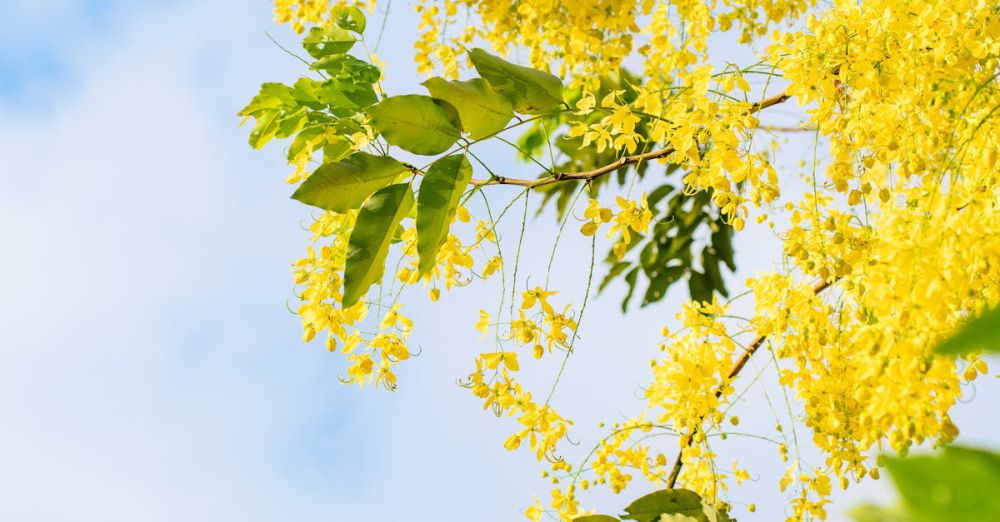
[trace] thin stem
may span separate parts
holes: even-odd
[[[580,180],[589,181],[616,171],[624,166],[667,156],[675,152],[674,147],[669,146],[664,148],[640,154],[625,156],[611,163],[592,170],[577,172],[555,172],[552,176],[538,179],[524,179],[500,177],[495,177],[485,180],[470,180],[471,185],[515,185],[530,188],[536,188],[567,180]],[[791,97],[786,93],[782,93],[773,97],[768,98],[754,104],[747,110],[747,114],[752,114],[785,101]]]
[[[724,381],[717,387],[714,393],[716,398],[721,397],[724,389],[737,377],[759,348],[763,345],[767,338],[767,335],[760,335],[751,342],[747,349],[737,360]],[[674,462],[667,484],[668,489],[674,488],[678,479],[683,463],[682,457],[683,453],[683,448],[690,447],[694,440],[695,431],[693,430],[687,433],[682,440],[682,448]],[[813,289],[814,293],[818,294],[830,287],[835,281],[823,281],[817,284]]]

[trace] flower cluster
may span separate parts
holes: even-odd
[[[413,325],[411,321],[400,313],[401,304],[390,305],[377,325],[378,332],[370,336],[364,335],[359,327],[371,313],[368,303],[361,301],[348,308],[341,307],[342,298],[343,272],[347,254],[347,239],[356,219],[356,211],[343,214],[328,212],[320,216],[311,226],[315,246],[308,247],[307,256],[294,263],[294,282],[302,287],[298,296],[301,302],[297,312],[303,323],[303,340],[309,342],[322,332],[326,334],[326,348],[332,352],[339,351],[346,355],[349,363],[348,374],[344,381],[363,385],[371,381],[390,390],[396,388],[396,377],[392,369],[398,362],[408,359],[410,354],[405,342]],[[329,244],[318,244],[323,239],[329,240]],[[383,310],[376,305],[377,312]]]
[[[524,361],[502,346],[529,347],[534,357],[572,349],[580,317],[552,305],[553,292],[540,287],[524,292],[505,336],[497,335],[497,349],[478,355],[467,385],[487,410],[516,418],[520,427],[503,444],[512,451],[526,441],[538,459],[550,458],[554,481],[573,480],[552,490],[549,506],[562,521],[582,514],[578,493],[597,483],[620,493],[634,480],[692,489],[713,502],[726,502],[727,486],[747,480],[748,471],[721,465],[707,438],[739,420],[730,414],[743,366],[756,351],[773,354],[780,385],[798,400],[811,441],[823,454],[812,467],[790,456],[787,443],[777,446],[786,470],[775,486],[791,493],[789,522],[825,518],[832,488],[880,476],[874,451],[905,452],[918,443],[946,444],[959,433],[948,413],[961,395],[961,384],[989,371],[984,361],[974,356],[957,359],[933,354],[933,346],[970,316],[1000,302],[1000,81],[1000,16],[989,2],[954,3],[926,0],[834,0],[795,24],[815,4],[810,0],[596,0],[420,0],[417,58],[418,71],[455,77],[463,66],[461,49],[480,39],[502,51],[524,48],[533,67],[556,65],[581,93],[567,134],[600,152],[612,150],[621,157],[642,153],[640,144],[654,144],[662,151],[655,160],[679,166],[686,194],[709,190],[723,217],[736,231],[744,228],[752,206],[788,213],[789,225],[778,233],[787,270],[761,274],[746,282],[754,300],[754,314],[736,330],[723,302],[687,303],[677,317],[683,328],[666,338],[645,392],[646,411],[616,425],[577,472],[554,454],[570,423],[514,380]],[[395,387],[394,365],[410,356],[405,343],[412,327],[393,295],[380,302],[340,307],[347,239],[356,215],[326,213],[312,225],[314,244],[294,268],[306,341],[325,334],[328,349],[344,352],[350,362],[347,381]],[[772,78],[803,108],[828,161],[814,166],[811,190],[785,202],[769,155],[756,149],[755,133]],[[446,238],[431,273],[418,274],[413,227],[401,232],[404,261],[396,273],[396,282],[433,284],[431,299],[475,276],[474,250],[486,244],[498,249],[479,270],[483,279],[503,268],[493,223],[477,222],[475,241],[466,244],[454,233]],[[590,200],[580,232],[593,237],[604,225],[620,260],[636,235],[649,233],[652,215],[644,196],[637,201],[618,196],[612,209]],[[735,28],[742,44],[768,35],[763,66],[716,68],[708,57],[709,36]],[[276,0],[276,17],[300,31],[308,24],[327,24],[334,1]],[[303,179],[313,154],[342,138],[321,129],[293,146],[291,184]],[[628,57],[641,61],[643,83],[598,96],[601,78],[615,72]],[[679,469],[645,437],[653,433],[675,436]],[[359,149],[375,136],[363,125],[350,144]],[[500,323],[483,310],[475,327],[484,332]],[[538,500],[524,513],[535,522],[542,517],[543,503]],[[752,331],[757,337],[750,347],[739,344],[737,334]],[[464,208],[456,219],[471,222]]]
[[[638,202],[621,197],[616,197],[617,213],[609,208],[602,207],[597,200],[592,199],[584,213],[586,221],[581,228],[581,233],[587,236],[595,234],[601,225],[609,222],[613,222],[607,233],[608,238],[618,237],[617,241],[612,248],[618,259],[622,259],[633,240],[632,234],[647,234],[653,216],[644,193]]]
[[[533,400],[530,392],[525,391],[509,374],[520,370],[517,353],[508,351],[499,351],[482,354],[475,359],[476,369],[469,377],[467,385],[476,396],[484,400],[483,409],[491,408],[497,416],[517,414],[521,429],[506,439],[504,447],[509,450],[517,449],[525,439],[538,459],[547,458],[555,462],[561,462],[556,457],[555,452],[558,441],[565,436],[571,421],[560,416],[548,403],[540,404]],[[570,313],[568,304],[561,312],[552,306],[548,299],[557,293],[537,287],[523,292],[517,319],[513,319],[510,324],[509,339],[521,346],[532,346],[533,356],[537,359],[556,348],[570,351],[577,324]],[[482,310],[476,328],[485,333],[490,325],[490,315]]]

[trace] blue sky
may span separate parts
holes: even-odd
[[[130,2],[13,0],[0,23],[0,239],[0,409],[6,422],[0,433],[0,519],[16,521],[417,520],[515,520],[532,495],[547,496],[549,488],[527,452],[507,453],[500,445],[514,425],[481,412],[475,399],[453,382],[467,374],[481,342],[472,327],[478,309],[500,289],[480,284],[448,294],[433,307],[415,292],[406,309],[418,324],[412,338],[424,352],[401,369],[399,393],[340,386],[341,359],[300,341],[299,321],[285,309],[293,299],[288,264],[302,254],[306,237],[300,228],[309,211],[289,199],[280,147],[252,152],[234,114],[263,81],[295,79],[301,66],[270,43],[265,32],[294,47],[289,29],[272,25],[269,1]],[[556,406],[577,422],[578,455],[602,433],[595,425],[640,411],[639,386],[648,379],[648,359],[655,355],[660,327],[669,323],[681,296],[676,292],[662,305],[621,318],[615,288],[590,306],[581,344],[555,397]],[[776,461],[774,449],[736,440],[719,451],[727,458],[735,456],[760,479],[732,495],[736,501],[758,503],[758,516],[740,520],[779,520],[784,503],[766,469]],[[410,58],[414,19],[410,6],[396,2],[379,54],[390,62],[389,91],[415,92],[417,81]],[[579,303],[587,243],[568,241],[558,254],[554,285],[568,299]],[[777,243],[765,230],[753,229],[737,240],[741,272],[729,285],[774,263]],[[987,442],[996,426],[983,400],[956,409],[965,441]],[[771,430],[771,413],[751,399],[741,415],[748,429]],[[544,215],[529,231],[526,245],[548,245],[555,229]],[[865,484],[842,504],[886,496],[884,485]],[[541,273],[549,250],[528,248],[524,270]],[[545,364],[527,373],[543,394],[556,368]],[[496,149],[487,150],[501,169],[530,171]],[[598,493],[586,503],[614,511],[625,500]]]

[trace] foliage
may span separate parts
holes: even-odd
[[[726,512],[707,502],[696,493],[685,489],[659,490],[637,499],[624,508],[625,514],[621,515],[621,520],[632,520],[639,522],[732,522]],[[620,519],[606,515],[588,515],[575,518],[573,522],[614,522]]]
[[[958,329],[955,333],[939,345],[936,349],[937,353],[948,354],[969,354],[983,349],[993,352],[1000,352],[1000,306],[985,311],[981,314],[972,318]]]
[[[322,0],[276,0],[276,18],[301,33],[310,73],[291,84],[267,83],[239,115],[255,121],[248,141],[255,148],[286,137],[295,199],[318,208],[306,256],[293,266],[305,342],[318,336],[347,359],[345,382],[396,389],[398,365],[413,355],[406,344],[416,325],[401,313],[405,291],[421,283],[435,302],[444,290],[500,275],[504,298],[493,313],[481,310],[475,328],[492,335],[493,349],[473,358],[474,370],[461,382],[486,408],[517,423],[503,446],[512,451],[526,445],[556,484],[547,503],[537,500],[524,513],[536,522],[546,515],[566,522],[586,515],[581,492],[596,484],[620,493],[637,481],[657,491],[626,509],[625,519],[726,520],[732,511],[731,489],[749,478],[749,472],[720,458],[707,440],[740,421],[731,409],[757,381],[744,378],[754,358],[769,357],[788,402],[791,437],[779,423],[776,459],[786,464],[776,487],[789,496],[788,521],[824,519],[834,483],[842,488],[880,476],[875,451],[906,453],[916,444],[948,445],[959,433],[949,414],[966,383],[989,371],[978,351],[998,345],[982,326],[995,323],[1000,294],[1000,87],[1000,14],[995,3],[917,0],[753,1],[570,0],[419,0],[415,58],[419,73],[441,73],[423,83],[428,93],[388,95],[381,86],[386,68],[367,50],[365,4]],[[619,278],[628,286],[623,309],[641,292],[641,306],[660,302],[672,285],[686,281],[690,298],[676,315],[680,329],[665,328],[640,413],[616,424],[579,464],[568,463],[561,444],[573,427],[548,398],[539,401],[519,378],[524,356],[568,358],[575,350],[589,297]],[[518,202],[525,219],[535,192],[538,212],[552,204],[560,226],[553,253],[570,218],[580,223],[577,242],[607,251],[605,276],[593,285],[593,262],[578,305],[564,302],[555,288],[517,286],[522,233],[513,260],[497,229]],[[743,320],[735,315],[721,266],[736,270],[733,237],[750,225],[771,228],[782,245],[780,266],[741,282],[754,311]],[[798,129],[812,133],[812,161],[790,168],[762,120],[778,105],[793,103],[806,113]],[[538,174],[522,178],[497,174],[475,151],[486,140],[506,144]],[[716,38],[734,40],[758,58],[754,65],[721,64],[709,50]],[[823,457],[811,465],[798,457],[797,420]],[[887,461],[889,470],[916,476],[933,468],[917,460]],[[672,462],[646,437],[673,435]],[[906,482],[899,482],[908,503],[931,499]],[[503,206],[498,186],[521,190]],[[524,48],[527,65],[503,56]],[[411,165],[393,148],[425,158]],[[962,450],[948,450],[945,459],[961,459]]]
[[[937,455],[913,456],[903,459],[893,458],[887,459],[887,467],[904,501],[904,508],[887,508],[871,505],[860,506],[854,510],[853,515],[858,522],[935,522],[945,520],[956,522],[975,522],[993,520],[1000,511],[1000,498],[996,494],[1000,484],[1000,454],[988,451],[957,446],[944,447]]]

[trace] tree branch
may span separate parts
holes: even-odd
[[[514,185],[529,188],[536,188],[567,180],[579,180],[590,181],[597,178],[615,171],[624,166],[654,159],[669,155],[676,151],[671,145],[664,148],[640,154],[624,156],[614,162],[592,170],[577,172],[557,172],[548,177],[536,179],[524,179],[501,177],[495,177],[484,180],[471,180],[470,184],[475,186],[498,185]],[[745,113],[752,114],[785,101],[791,96],[783,92],[782,93],[753,104]]]
[[[766,334],[755,338],[741,356],[737,360],[727,376],[726,380],[718,387],[714,393],[716,398],[721,397],[723,391],[740,373],[755,353],[764,343],[767,339]],[[683,449],[692,445],[695,431],[691,431],[684,436],[681,445],[683,446],[674,463],[667,481],[667,489],[673,489],[678,479],[683,463],[682,458]],[[814,293],[818,294],[825,290],[840,279],[838,278],[832,281],[823,281],[815,285],[813,289]],[[699,420],[704,421],[704,416]]]

